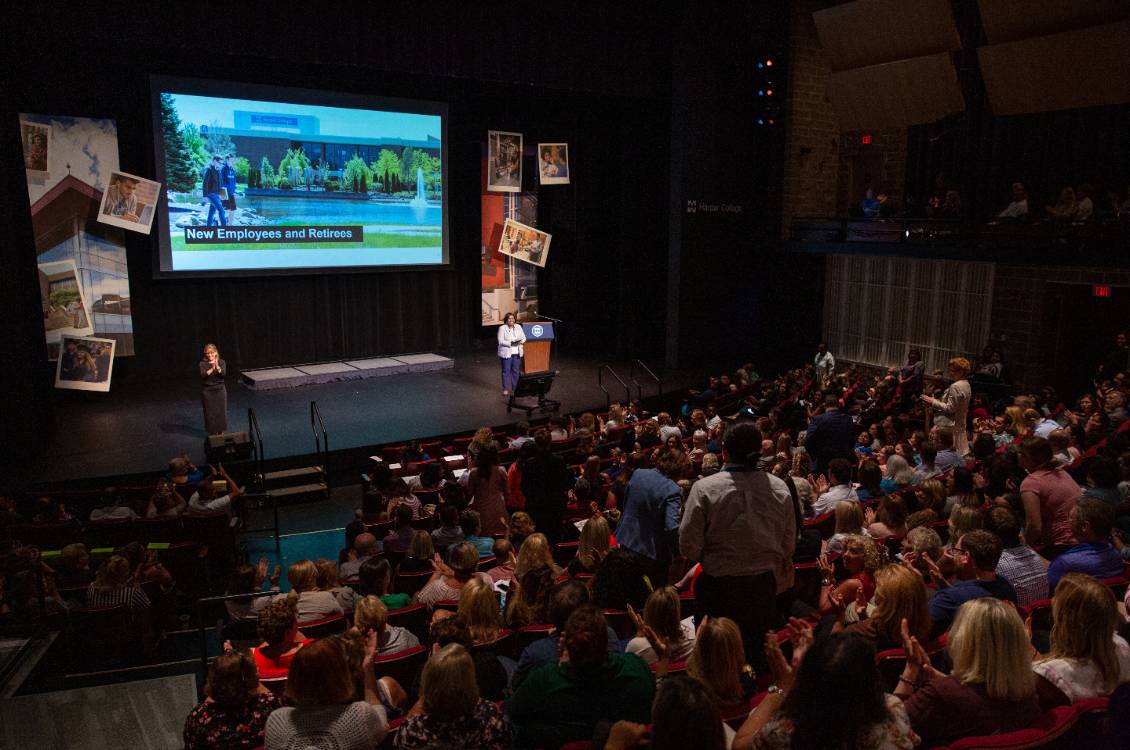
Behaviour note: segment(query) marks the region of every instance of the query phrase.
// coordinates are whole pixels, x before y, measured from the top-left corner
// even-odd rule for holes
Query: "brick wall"
[[[898,206],[902,206],[904,198],[907,156],[908,128],[899,127],[868,130],[873,139],[871,144],[865,145],[861,143],[862,131],[845,131],[841,136],[839,159],[837,202],[838,213],[847,214],[865,196],[852,194],[852,159],[867,151],[879,154],[882,160],[881,168],[872,187],[876,192],[885,191]]]

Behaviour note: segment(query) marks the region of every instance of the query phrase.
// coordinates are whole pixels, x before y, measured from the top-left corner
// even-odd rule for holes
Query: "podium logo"
[[[544,332],[543,326],[539,325],[534,325],[531,330],[532,335],[536,338],[542,336]]]

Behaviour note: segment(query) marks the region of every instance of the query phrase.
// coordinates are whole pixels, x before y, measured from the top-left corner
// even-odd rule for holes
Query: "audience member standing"
[[[786,483],[769,473],[756,470],[762,436],[754,424],[742,423],[730,428],[723,441],[724,470],[694,483],[685,507],[679,531],[680,549],[685,558],[702,563],[702,571],[696,584],[696,597],[700,615],[730,617],[741,629],[747,657],[753,664],[764,667],[763,637],[775,619],[775,595],[792,585],[792,556],[796,542],[798,511]]]
[[[969,454],[969,445],[967,433],[967,414],[972,392],[967,377],[971,369],[971,363],[965,357],[955,357],[949,361],[948,366],[953,382],[944,392],[940,400],[924,394],[921,399],[934,409],[934,426],[941,428],[950,428],[953,432],[953,447],[961,457]]]
[[[831,461],[839,457],[854,463],[853,449],[859,429],[850,415],[840,410],[839,400],[834,394],[827,394],[824,399],[824,412],[812,418],[807,429],[804,440],[804,448],[812,457],[815,464],[814,469],[817,474],[825,474]]]
[[[621,518],[616,530],[617,540],[621,546],[646,558],[648,571],[654,585],[660,585],[666,582],[666,573],[676,550],[682,492],[676,481],[687,477],[692,466],[685,452],[666,448],[658,457],[655,469],[641,467],[632,474],[625,492]]]
[[[549,432],[540,428],[535,435],[536,453],[526,461],[522,468],[521,488],[526,501],[525,510],[533,519],[536,529],[545,534],[551,543],[558,541],[561,530],[561,521],[567,501],[567,492],[573,487],[574,479],[564,460],[551,452],[552,443]]]
[[[822,342],[818,346],[818,350],[814,360],[815,373],[818,383],[825,383],[830,380],[834,373],[835,365],[835,361],[834,357],[830,352],[826,343]]]
[[[1020,488],[1025,517],[1024,537],[1027,545],[1044,547],[1044,557],[1050,557],[1074,543],[1075,539],[1070,517],[1071,511],[1082,494],[1082,489],[1055,461],[1051,444],[1043,438],[1030,437],[1023,440],[1020,447],[1020,464],[1028,473]]]

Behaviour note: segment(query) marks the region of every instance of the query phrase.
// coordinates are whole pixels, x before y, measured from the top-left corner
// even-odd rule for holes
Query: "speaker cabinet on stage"
[[[205,442],[205,451],[207,459],[210,463],[239,461],[249,459],[252,451],[252,444],[247,432],[226,432],[220,434],[208,436]]]

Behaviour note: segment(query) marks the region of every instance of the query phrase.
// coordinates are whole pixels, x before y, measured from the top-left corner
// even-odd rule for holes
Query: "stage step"
[[[321,477],[324,473],[323,467],[318,466],[310,466],[284,470],[267,472],[259,476],[260,481],[267,482],[286,480],[291,480],[316,476]]]
[[[318,482],[309,484],[295,485],[268,490],[268,494],[279,500],[291,500],[305,496],[316,496],[327,497],[329,490],[328,485],[324,482]]]

